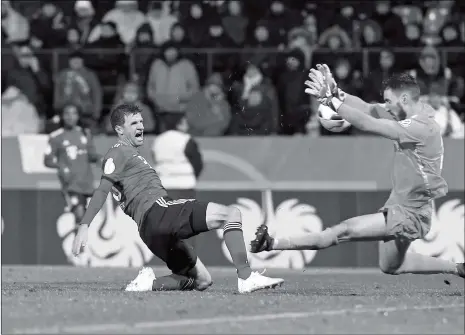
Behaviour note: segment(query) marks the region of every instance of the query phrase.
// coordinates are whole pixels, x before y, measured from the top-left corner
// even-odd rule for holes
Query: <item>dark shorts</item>
[[[157,200],[147,214],[140,228],[140,234],[141,238],[151,251],[156,256],[165,262],[170,270],[176,274],[185,274],[194,267],[197,260],[197,256],[192,246],[184,240],[209,230],[206,223],[206,211],[208,203],[195,200],[196,199],[178,199],[174,200],[168,197],[164,197]]]
[[[70,207],[70,210],[74,210],[75,208],[79,206],[83,206],[85,208],[87,207],[87,203],[88,201],[91,197],[91,195],[87,194],[83,194],[75,192],[67,192],[67,196],[65,196],[65,200],[67,204],[68,207]]]
[[[394,204],[383,207],[380,211],[384,213],[386,219],[387,229],[387,234],[395,238],[410,241],[415,241],[413,240],[424,238],[431,228],[431,221],[433,208],[432,203],[428,203],[418,208],[409,207],[398,204]]]

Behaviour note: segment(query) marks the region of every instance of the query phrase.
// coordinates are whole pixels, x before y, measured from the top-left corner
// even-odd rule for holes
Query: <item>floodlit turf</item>
[[[133,293],[122,292],[122,287],[136,276],[138,269],[120,269],[98,268],[90,269],[67,267],[12,267],[2,266],[2,333],[123,333],[201,334],[216,333],[268,334],[303,333],[412,333],[420,334],[437,333],[464,334],[464,281],[458,278],[440,275],[430,276],[389,276],[370,270],[324,270],[288,271],[269,270],[266,274],[283,276],[287,282],[278,289],[258,292],[248,295],[236,294],[237,280],[233,269],[211,269],[215,284],[206,292],[182,292],[160,293],[155,292]],[[166,269],[155,269],[158,275],[167,274]],[[444,279],[449,279],[450,285],[444,284]]]

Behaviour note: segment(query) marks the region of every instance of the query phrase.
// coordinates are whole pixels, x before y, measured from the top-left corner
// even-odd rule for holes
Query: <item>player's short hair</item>
[[[383,83],[383,91],[390,89],[394,91],[403,91],[407,90],[411,93],[412,97],[416,102],[420,97],[420,88],[414,77],[408,73],[405,72],[394,74],[387,79]]]
[[[113,109],[111,113],[110,120],[112,128],[115,129],[116,126],[121,126],[124,124],[126,115],[127,116],[141,113],[141,109],[136,105],[132,104],[120,104]]]

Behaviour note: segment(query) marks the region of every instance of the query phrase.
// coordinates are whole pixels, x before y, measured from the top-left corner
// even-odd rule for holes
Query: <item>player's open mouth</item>
[[[138,132],[140,133],[136,133],[135,136],[135,137],[139,139],[143,139],[143,132]]]

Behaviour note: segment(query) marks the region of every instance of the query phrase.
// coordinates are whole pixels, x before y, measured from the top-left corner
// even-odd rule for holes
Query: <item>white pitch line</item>
[[[15,329],[12,333],[34,334],[41,333],[85,333],[104,332],[121,331],[125,330],[132,331],[139,329],[171,328],[187,326],[196,326],[226,323],[251,322],[286,319],[295,319],[319,316],[335,316],[347,314],[372,314],[396,312],[432,310],[465,308],[465,304],[454,304],[456,305],[416,306],[400,306],[372,308],[356,308],[333,310],[328,310],[309,312],[294,312],[252,315],[223,316],[208,318],[187,319],[163,321],[140,322],[133,324],[114,323],[110,324],[100,324],[76,326],[53,327],[47,328]]]

